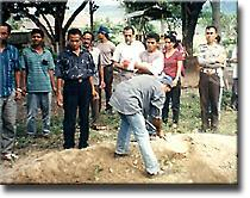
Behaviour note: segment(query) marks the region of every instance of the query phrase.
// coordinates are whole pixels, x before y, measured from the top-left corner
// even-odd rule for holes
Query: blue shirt
[[[79,56],[78,56],[74,53],[68,48],[59,55],[56,65],[55,76],[56,74],[57,78],[61,78],[64,80],[69,80],[86,79],[89,77],[94,75],[95,71],[95,67],[92,55],[85,49],[81,49]]]
[[[42,54],[38,54],[35,50],[30,47],[28,47],[23,50],[22,56],[20,57],[20,61],[21,67],[26,71],[27,85],[26,83],[27,88],[27,92],[31,93],[50,92],[51,92],[51,83],[49,74],[49,70],[54,70],[55,68],[54,60],[50,51],[44,48]]]
[[[0,53],[0,97],[8,97],[14,91],[15,85],[15,74],[14,76],[15,71],[19,70],[20,69],[19,62],[19,54],[17,48],[14,47],[14,46],[7,44],[6,48],[1,52]]]

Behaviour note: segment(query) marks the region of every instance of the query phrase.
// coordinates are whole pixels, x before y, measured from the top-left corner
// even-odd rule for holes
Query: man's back
[[[148,114],[152,106],[155,106],[161,109],[163,105],[165,99],[165,95],[161,88],[161,84],[154,76],[146,75],[140,75],[126,81],[124,81],[117,85],[116,89],[111,98],[110,103],[117,111],[126,115],[131,115],[138,112],[142,112]]]

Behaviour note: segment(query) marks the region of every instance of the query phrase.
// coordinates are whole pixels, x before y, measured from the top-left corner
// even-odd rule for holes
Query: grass
[[[182,90],[181,101],[181,109],[180,114],[179,125],[177,130],[173,130],[170,126],[163,124],[163,130],[167,133],[194,133],[199,129],[201,124],[199,96],[198,89],[187,88]],[[63,112],[62,110],[57,110],[52,113],[51,124],[51,137],[47,139],[42,138],[38,138],[34,139],[26,136],[25,135],[26,128],[25,119],[19,119],[17,127],[17,148],[34,148],[40,149],[49,148],[53,149],[62,148],[63,140],[62,130]],[[104,111],[102,111],[100,117],[103,124],[107,125],[108,129],[105,131],[95,131],[90,129],[90,143],[93,144],[96,142],[108,141],[112,141],[116,140],[117,136],[117,131],[119,126],[120,120],[118,113],[116,113],[113,115],[106,115]],[[231,93],[228,91],[224,93],[223,99],[222,106],[221,118],[219,126],[219,133],[227,135],[235,135],[237,132],[237,112],[233,111],[229,108],[230,100]],[[42,123],[40,117],[37,124],[39,132],[42,128]],[[77,129],[77,134],[76,141],[78,138],[79,134]]]

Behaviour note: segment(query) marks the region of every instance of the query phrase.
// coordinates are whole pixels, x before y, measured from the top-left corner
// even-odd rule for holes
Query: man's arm
[[[62,90],[63,82],[62,78],[57,78],[57,95],[56,93],[57,105],[60,107],[64,106],[63,105],[63,99]]]
[[[165,136],[164,135],[162,128],[162,119],[160,118],[152,118],[152,123],[155,127],[156,128],[156,132],[157,136],[161,137]]]
[[[97,91],[95,89],[93,80],[93,76],[91,76],[90,75],[89,80],[91,86],[92,92],[92,97],[95,101],[95,99],[99,99],[99,95]]]
[[[15,99],[17,100],[21,99],[22,93],[22,89],[20,87],[21,73],[18,69],[16,72],[15,70],[15,77],[16,91]]]
[[[52,70],[49,70],[49,73],[51,85],[53,91],[56,95],[56,91],[57,89],[56,88],[54,76],[54,70],[50,69]]]

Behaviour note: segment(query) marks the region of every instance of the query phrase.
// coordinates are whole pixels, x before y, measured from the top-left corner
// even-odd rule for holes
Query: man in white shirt
[[[134,40],[135,30],[130,26],[126,26],[123,31],[125,42],[118,44],[114,52],[113,58],[114,68],[115,68],[119,71],[120,77],[120,81],[126,80],[131,78],[133,75],[134,69],[134,65],[139,59],[139,54],[145,50],[144,46],[140,41]]]

